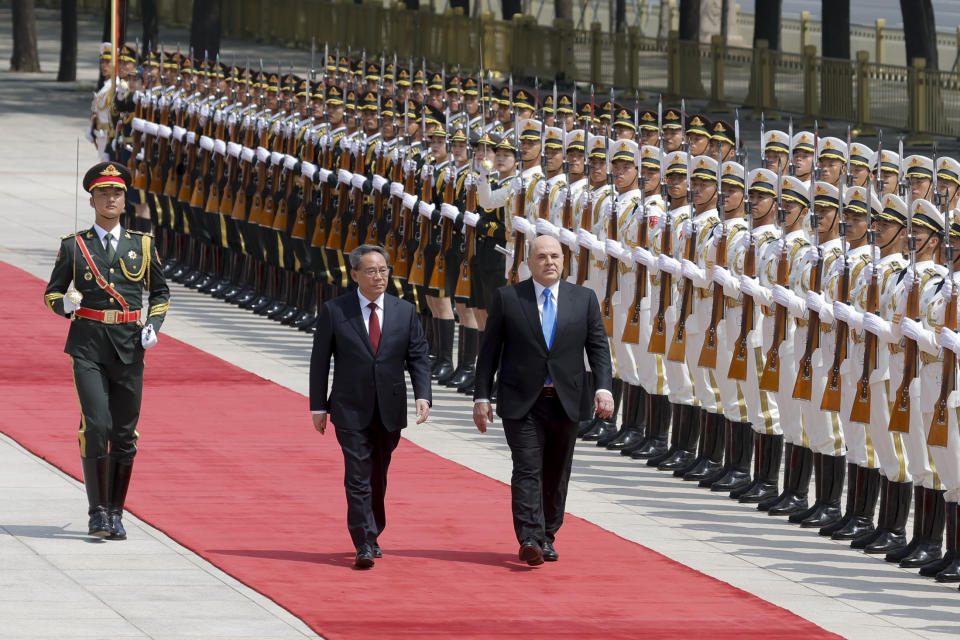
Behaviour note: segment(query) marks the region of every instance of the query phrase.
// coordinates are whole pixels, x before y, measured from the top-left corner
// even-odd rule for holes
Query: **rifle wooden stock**
[[[851,422],[868,424],[870,421],[871,411],[870,407],[871,401],[870,380],[872,373],[876,368],[878,343],[877,338],[874,334],[864,331],[864,359],[862,371],[857,385],[857,389],[851,410],[850,418]],[[878,276],[874,271],[867,289],[866,312],[875,314],[879,307],[879,295]]]
[[[213,173],[205,199],[204,212],[215,214],[219,212],[221,194],[220,189],[221,181],[224,177],[223,162],[225,156],[213,151],[212,153],[216,156],[213,166]],[[214,138],[221,140],[224,138],[224,130],[226,123],[226,117],[222,117]]]
[[[827,381],[820,406],[821,410],[835,411],[839,413],[841,406],[841,377],[840,368],[847,355],[847,338],[849,330],[847,323],[837,320],[834,358],[827,376]],[[846,303],[849,299],[849,279],[850,275],[845,256],[841,256],[840,260],[844,260],[839,286],[840,290],[840,300]]]
[[[680,311],[671,342],[667,355],[668,360],[682,363],[685,359],[686,335],[685,325],[693,302],[693,282],[688,278],[683,278],[683,286]],[[695,239],[692,234],[686,241],[685,252],[686,258],[692,262],[696,260],[695,251]]]
[[[174,140],[175,148],[173,161],[167,172],[166,178],[163,184],[162,193],[171,198],[177,196],[178,192],[178,181],[177,172],[183,160],[183,154],[185,141],[178,141]],[[153,168],[151,182],[156,181],[160,182],[162,168],[165,158],[160,156],[157,163]],[[182,122],[182,118],[178,116],[178,122]]]
[[[767,352],[763,370],[759,380],[759,388],[765,391],[778,392],[780,387],[780,363],[779,350],[780,346],[786,338],[787,318],[787,308],[776,303],[773,338],[770,348]],[[788,286],[788,270],[789,256],[785,243],[782,250],[778,257],[776,283],[784,287]]]
[[[572,230],[573,225],[571,196],[569,187],[567,187],[568,192],[563,204],[561,216],[561,223],[564,229]],[[570,248],[565,244],[561,242],[561,248],[563,259],[563,264],[562,279],[566,279],[569,277],[571,252]]]
[[[379,244],[378,240],[379,228],[383,216],[384,200],[382,189],[374,191],[373,213],[367,226],[365,235],[363,240],[363,244]],[[374,168],[374,175],[383,176],[386,170],[385,163],[385,158],[387,151],[385,142],[377,159]],[[392,255],[389,250],[388,256]]]
[[[955,387],[956,365],[956,353],[948,349],[943,349],[943,356],[941,385],[940,393],[936,402],[927,441],[928,445],[933,446],[946,447],[948,442],[948,400]],[[957,327],[957,297],[955,291],[946,304],[944,319],[944,327],[955,331]],[[952,277],[951,273],[946,277]]]
[[[613,304],[612,300],[618,288],[618,278],[619,260],[608,255],[607,264],[607,279],[604,298],[601,306],[602,318],[605,330],[608,337],[613,337],[613,328],[614,324],[613,313]],[[608,237],[612,240],[617,241],[618,221],[613,208],[611,208],[611,213],[608,233]]]
[[[748,336],[753,329],[754,319],[755,302],[752,296],[741,294],[742,300],[740,331],[736,341],[734,350],[728,370],[728,377],[737,380],[746,380],[749,355]],[[754,237],[751,232],[744,261],[744,275],[755,278],[756,268],[756,246]]]
[[[508,284],[516,284],[519,280],[519,267],[525,258],[525,234],[515,230],[513,232],[513,254],[511,266],[509,270]],[[523,217],[525,212],[524,207],[526,195],[526,186],[522,185],[520,190],[516,198],[514,209],[514,215]]]
[[[343,230],[343,219],[347,210],[350,185],[345,183],[338,183],[337,192],[337,207],[327,238],[326,247],[330,249],[342,250],[344,241]],[[340,168],[349,170],[351,156],[349,151],[342,151],[340,157]]]
[[[918,346],[915,341],[904,336],[904,353],[903,380],[896,393],[895,399],[891,407],[891,412],[888,430],[897,432],[908,433],[910,429],[910,411],[911,401],[909,388],[917,373],[917,360],[919,353]],[[919,319],[919,278],[917,278],[908,294],[906,316],[914,320]]]
[[[712,369],[716,368],[718,352],[718,326],[724,317],[725,301],[722,285],[713,283],[713,291],[711,317],[710,322],[706,330],[703,343],[698,361],[698,366]],[[726,268],[726,253],[727,235],[725,230],[721,235],[716,248],[715,264],[720,267]]]
[[[427,275],[425,269],[425,249],[429,241],[430,229],[430,220],[416,212],[420,219],[418,244],[411,262],[411,267],[408,279],[411,284],[417,285],[426,286],[427,282]],[[421,187],[421,201],[431,202],[433,193],[433,173],[431,169],[426,179],[423,180]]]
[[[578,265],[576,283],[578,285],[583,285],[589,274],[589,269],[590,251],[588,248],[581,246],[578,253]],[[589,225],[592,221],[593,201],[592,197],[588,199],[588,204],[581,216],[580,229],[589,230]]]
[[[455,291],[456,297],[462,297],[469,298],[472,290],[470,268],[471,262],[475,255],[476,245],[476,230],[474,226],[466,225],[466,230],[464,234],[464,240],[466,252],[462,261]],[[475,184],[467,190],[465,201],[465,211],[474,212],[477,204],[477,189]]]
[[[669,273],[660,272],[660,296],[657,313],[655,314],[650,338],[648,342],[648,352],[663,355],[666,351],[666,313],[671,301],[672,277]],[[668,217],[664,222],[661,238],[661,255],[672,255],[672,224]]]
[[[398,198],[394,206],[400,209],[402,217],[402,234],[398,248],[398,256],[395,271],[399,277],[408,279],[414,256],[409,250],[413,240],[413,222],[412,218],[413,212],[409,209],[402,206],[402,200]],[[415,188],[415,178],[414,171],[410,171],[405,175],[404,190],[405,193],[413,193]]]
[[[400,256],[398,250],[398,235],[400,231],[400,220],[402,204],[401,198],[396,198],[391,195],[385,206],[390,210],[389,225],[385,233],[383,245],[390,258],[390,262],[394,267],[394,272],[397,276],[397,266]],[[398,157],[396,162],[392,168],[391,182],[400,182],[402,178],[402,160]]]
[[[430,277],[429,288],[438,290],[440,297],[444,297],[449,293],[444,290],[446,279],[447,262],[446,255],[449,248],[452,222],[447,217],[441,216],[441,233],[439,250],[435,260],[435,265]],[[447,204],[452,204],[455,197],[455,190],[454,186],[455,176],[455,171],[449,180],[445,180],[443,201]],[[447,171],[453,171],[451,164]]]
[[[352,204],[353,214],[351,217],[343,247],[344,252],[348,253],[359,246],[361,233],[359,228],[362,219],[363,211],[363,193],[362,189],[355,187],[351,187],[348,205]],[[357,155],[353,160],[352,173],[361,175],[365,175],[364,153],[359,149]]]
[[[647,275],[647,266],[636,262],[635,292],[630,311],[621,338],[622,342],[628,344],[639,344],[639,327],[642,301],[646,297]],[[648,244],[648,231],[647,216],[645,212],[638,230],[637,246],[646,248]]]
[[[792,395],[794,399],[811,400],[812,394],[812,355],[819,345],[820,331],[820,315],[811,310],[808,315],[807,333],[804,352],[798,362],[798,370]],[[811,290],[820,293],[822,286],[822,258],[814,267],[811,274]]]
[[[331,188],[328,182],[325,181],[320,184],[320,209],[318,213],[311,239],[311,247],[316,248],[325,248],[327,244],[327,221],[325,213],[325,209],[329,206],[331,194]],[[332,152],[332,144],[328,144],[320,153],[320,161],[319,166],[330,171],[333,165]]]

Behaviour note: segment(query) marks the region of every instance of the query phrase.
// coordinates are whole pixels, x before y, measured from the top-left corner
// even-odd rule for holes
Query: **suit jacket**
[[[122,304],[98,285],[91,268],[76,243],[77,238],[84,243],[96,269],[124,300],[130,311],[141,310],[143,306],[142,293],[145,289],[149,295],[147,312],[141,323],[107,324],[84,318],[74,318],[71,324],[64,351],[69,354],[96,362],[111,362],[118,358],[127,365],[142,359],[144,351],[141,345],[141,324],[151,324],[158,333],[169,306],[170,292],[163,275],[162,266],[151,234],[122,228],[113,261],[108,263],[105,250],[96,232],[92,229],[64,237],[44,297],[45,304],[57,315],[71,316],[64,312],[63,299],[71,280],[83,297],[81,306],[88,309],[122,311]]]
[[[419,318],[413,305],[389,294],[385,295],[379,350],[374,355],[364,323],[357,291],[351,291],[325,303],[322,307],[314,339],[310,373],[310,407],[312,411],[327,410],[337,429],[359,430],[366,427],[373,417],[374,409],[378,407],[382,424],[388,431],[397,431],[407,426],[407,392],[403,369],[409,370],[416,398],[432,401],[429,348],[424,336]],[[334,360],[333,386],[328,398],[328,379],[331,355]]]
[[[526,416],[539,396],[548,372],[567,416],[573,421],[589,419],[593,411],[591,399],[582,393],[586,378],[584,351],[595,377],[595,389],[612,389],[612,369],[608,344],[596,295],[589,289],[560,280],[556,303],[557,313],[556,328],[552,348],[548,350],[543,335],[533,280],[527,279],[517,284],[497,289],[489,314],[478,359],[474,398],[490,398],[494,375],[499,366],[500,372],[497,399],[497,413],[501,418],[519,420]]]

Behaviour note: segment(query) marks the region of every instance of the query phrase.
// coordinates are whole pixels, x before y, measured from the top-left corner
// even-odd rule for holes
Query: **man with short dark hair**
[[[315,429],[324,434],[330,413],[344,457],[348,529],[356,549],[355,567],[369,569],[381,555],[378,538],[385,528],[385,496],[388,465],[400,438],[400,431],[408,425],[404,368],[410,373],[416,399],[417,425],[429,417],[431,400],[429,351],[415,307],[410,303],[385,293],[390,275],[385,249],[372,245],[362,245],[350,253],[351,277],[359,287],[322,305],[314,339],[310,375],[310,408]],[[335,363],[332,389],[328,396],[328,380],[331,355]]]

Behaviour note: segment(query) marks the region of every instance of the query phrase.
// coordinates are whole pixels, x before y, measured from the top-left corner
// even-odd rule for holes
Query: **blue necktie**
[[[545,288],[543,293],[544,299],[542,314],[542,328],[546,344],[549,350],[552,346],[556,325],[556,310],[552,298],[551,290]],[[548,373],[545,379],[545,384],[550,385],[552,381]]]

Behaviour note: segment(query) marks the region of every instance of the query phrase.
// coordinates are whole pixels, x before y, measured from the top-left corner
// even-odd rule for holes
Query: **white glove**
[[[186,144],[191,145],[195,144],[196,137],[196,133],[192,131],[188,131],[185,136]]]
[[[701,288],[706,286],[710,283],[706,276],[705,270],[701,268],[693,262],[687,259],[683,259],[681,262],[682,267],[681,271],[683,276],[691,281],[696,286]]]
[[[243,148],[240,144],[232,142],[228,142],[226,146],[227,154],[234,158],[238,158],[240,155]]]
[[[141,336],[141,344],[144,349],[148,349],[156,345],[158,341],[158,338],[153,326],[148,324],[142,329]]]
[[[546,182],[543,178],[536,183],[534,188],[533,201],[538,202],[542,199],[547,192],[547,187]]]
[[[340,141],[340,145],[341,151],[346,152],[350,152],[352,147],[352,140],[346,137],[342,137]]]
[[[523,185],[523,181],[521,177],[518,176],[513,178],[511,182],[511,186],[514,193],[515,194],[519,193]]]
[[[214,143],[213,139],[207,136],[203,135],[200,137],[199,144],[200,148],[207,151],[212,151],[214,147]]]
[[[215,153],[225,157],[227,147],[225,141],[220,139],[215,139],[213,148]],[[296,158],[293,158],[294,162],[296,162]]]
[[[403,192],[402,195],[402,206],[412,211],[416,204],[417,200],[417,196]]]
[[[724,288],[724,294],[730,297],[736,297],[739,293],[739,280],[731,274],[730,270],[714,264],[712,271],[712,280]]]
[[[432,203],[426,202],[421,200],[418,207],[418,211],[421,216],[430,219],[436,207]]]
[[[382,192],[383,187],[389,182],[385,177],[375,174],[372,179],[372,184],[374,192]]]
[[[403,198],[404,194],[403,188],[403,184],[398,182],[392,182],[390,185],[390,193],[391,197],[396,198]]]
[[[295,156],[289,155],[284,155],[283,167],[289,171],[293,171],[295,167],[298,160]]]
[[[906,271],[902,280],[902,284],[904,285],[904,291],[909,292],[912,288],[915,278],[915,273],[914,269],[908,268]]]
[[[84,133],[84,137],[86,138],[88,142],[95,143],[95,139],[91,131],[87,129]]]
[[[804,300],[798,296],[791,290],[779,285],[774,285],[772,292],[773,301],[787,309],[790,314],[796,317],[801,317],[805,314],[806,308]]]
[[[597,239],[593,241],[593,245],[591,248],[591,252],[594,258],[598,261],[604,261],[608,258],[605,252],[605,245],[604,241]]]
[[[559,229],[548,220],[542,218],[538,218],[535,223],[535,233],[538,235],[548,235],[557,238],[559,237]]]
[[[584,229],[578,229],[577,234],[577,242],[579,246],[587,249],[591,249],[595,240],[596,240],[596,236],[588,231]]]
[[[611,217],[612,211],[612,203],[610,199],[605,199],[601,205],[599,211],[596,212],[599,218],[608,219]]]
[[[657,269],[657,263],[658,265],[657,257],[644,247],[634,247],[633,252],[633,257],[635,262],[646,266],[649,271],[653,271]]]
[[[604,242],[604,251],[606,255],[613,258],[620,259],[625,252],[624,248],[617,240],[607,239]]]
[[[805,262],[810,265],[813,266],[817,265],[819,261],[819,250],[816,248],[811,248],[807,250],[804,258]]]
[[[344,169],[340,169],[337,171],[338,181],[341,184],[350,185],[353,177],[352,173]]]
[[[318,168],[318,179],[319,183],[324,184],[328,182],[330,177],[332,173],[330,170],[323,168]]]
[[[69,296],[65,295],[62,299],[63,301],[63,305],[64,313],[71,313],[79,307],[71,301]]]
[[[688,219],[683,222],[681,232],[682,237],[687,238],[694,237],[696,233],[696,226],[692,220]]]
[[[820,314],[825,304],[825,301],[823,295],[812,290],[806,292],[805,301],[807,308],[815,313]]]
[[[313,163],[305,162],[301,164],[301,175],[311,180],[312,180],[317,171],[317,167]]]
[[[958,353],[958,349],[960,349],[960,334],[944,326],[940,331],[939,338],[940,343],[943,348]]]
[[[619,258],[620,262],[628,269],[633,269],[636,261],[632,250],[626,247],[623,247],[623,251]]]
[[[675,259],[665,254],[660,254],[658,257],[658,270],[666,272],[678,278],[681,275],[682,267],[681,263]]]
[[[465,191],[469,190],[476,185],[477,179],[476,175],[472,173],[469,173],[465,176],[463,186]]]
[[[270,156],[270,151],[259,145],[256,150],[257,159],[259,163],[265,163],[269,160]]]
[[[527,236],[534,235],[536,231],[535,226],[522,216],[513,216],[511,221],[514,231],[521,233]]]
[[[244,162],[251,163],[253,162],[255,156],[255,152],[252,148],[244,147],[241,151],[241,158]]]
[[[276,151],[272,151],[271,154],[271,161],[272,165],[277,166],[282,164],[284,158],[284,154]]]
[[[466,225],[471,227],[475,227],[480,217],[478,213],[472,212],[465,212],[464,217],[464,221]]]
[[[851,305],[838,301],[834,301],[833,306],[833,314],[836,319],[856,329],[862,329],[863,314],[858,313]]]
[[[943,299],[948,301],[952,299],[953,293],[953,281],[952,277],[947,276],[944,280],[943,284],[940,290],[940,295]]]
[[[449,219],[454,222],[458,216],[460,212],[458,208],[451,204],[445,203],[440,204],[440,210],[441,216]]]
[[[425,164],[421,169],[421,180],[425,181],[428,177],[432,176],[433,170],[432,165]]]
[[[581,210],[586,209],[589,203],[591,196],[589,189],[582,191],[579,201],[579,206]]]
[[[909,318],[904,318],[901,322],[901,328],[904,335],[909,338],[914,339],[921,350],[933,355],[939,355],[939,346],[936,341],[936,336],[934,332],[928,329],[924,328],[922,324]]]
[[[772,299],[772,292],[760,284],[758,279],[742,275],[740,278],[740,288],[743,293],[752,297],[757,302],[765,306],[770,306]]]
[[[577,246],[577,237],[575,233],[565,228],[558,228],[559,239],[561,243],[571,249],[575,249]]]
[[[358,173],[353,175],[351,181],[351,185],[354,189],[361,190],[366,182],[366,176]]]
[[[719,247],[720,241],[723,235],[721,225],[715,226],[712,234],[711,235],[711,246],[715,249]]]
[[[485,180],[489,177],[489,172],[482,162],[477,162],[477,171],[480,179]]]
[[[140,118],[133,118],[131,122],[131,126],[134,131],[143,131],[144,124],[144,120]]]
[[[557,202],[564,203],[568,199],[569,190],[565,185],[558,190],[557,195]]]
[[[863,319],[863,329],[875,335],[881,340],[890,343],[894,343],[899,341],[899,332],[894,329],[893,324],[872,313],[865,313]]]
[[[408,158],[404,163],[403,168],[405,174],[409,174],[416,170],[416,163],[412,158]]]

